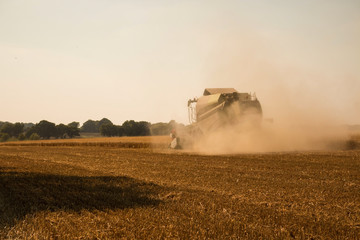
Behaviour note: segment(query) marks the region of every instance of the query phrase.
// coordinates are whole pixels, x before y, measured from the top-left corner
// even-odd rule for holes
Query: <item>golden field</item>
[[[203,155],[179,150],[173,151],[166,149],[170,137],[139,137],[135,138],[114,138],[59,140],[5,143],[0,144],[0,239],[272,239],[360,239],[360,150],[344,151],[293,152],[226,155]]]

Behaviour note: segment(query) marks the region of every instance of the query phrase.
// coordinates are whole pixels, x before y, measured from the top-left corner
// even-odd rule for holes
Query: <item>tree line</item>
[[[170,134],[171,130],[180,127],[184,127],[183,124],[176,123],[176,121],[172,120],[168,123],[164,123],[160,122],[159,123],[151,124],[150,122],[142,121],[127,120],[121,125],[117,125],[113,124],[110,120],[104,118],[99,121],[89,120],[85,122],[81,128],[81,132],[98,133],[104,136],[110,137],[117,136],[139,136],[162,135],[166,135]]]
[[[6,122],[0,122],[0,141],[32,140],[47,139],[53,138],[55,139],[59,139],[79,137],[83,133],[98,133],[104,136],[110,137],[117,136],[138,136],[161,135],[166,135],[170,133],[172,129],[177,127],[183,124],[179,124],[172,120],[168,123],[158,123],[152,124],[145,121],[126,120],[122,125],[116,125],[106,118],[103,119],[94,121],[95,120],[88,120],[80,127],[79,122],[72,122],[68,124],[57,124],[44,120],[43,120],[36,124],[30,123],[22,123],[18,122],[14,123]]]
[[[129,120],[125,121],[122,125],[116,125],[112,123],[108,118],[104,118],[99,121],[89,120],[85,122],[81,128],[81,132],[94,133],[99,133],[104,136],[110,137],[117,136],[147,136],[151,135],[151,123],[144,121],[137,122],[133,120]]]
[[[55,125],[57,124],[44,120],[43,120],[36,124],[28,123],[20,123],[0,122],[0,141],[17,140],[34,140],[56,138],[72,138],[80,135],[79,122],[73,122],[66,125],[62,124]]]

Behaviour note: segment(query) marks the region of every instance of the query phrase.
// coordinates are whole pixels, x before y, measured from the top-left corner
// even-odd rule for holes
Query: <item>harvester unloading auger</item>
[[[188,100],[188,107],[190,125],[187,132],[180,134],[180,138],[174,131],[172,134],[173,140],[170,146],[172,148],[180,148],[189,141],[190,137],[192,142],[196,138],[202,135],[206,135],[225,127],[237,126],[244,123],[253,125],[254,126],[260,125],[262,118],[262,108],[255,94],[245,93],[240,93],[233,88],[208,88],[204,90],[203,96]]]

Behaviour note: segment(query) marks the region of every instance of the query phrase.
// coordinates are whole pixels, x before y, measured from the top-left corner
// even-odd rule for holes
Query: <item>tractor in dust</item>
[[[190,125],[188,127],[186,131],[178,134],[174,131],[171,133],[172,141],[170,145],[171,148],[180,148],[202,135],[206,135],[225,127],[238,126],[242,124],[250,124],[254,126],[260,126],[262,119],[262,110],[261,105],[255,94],[247,93],[240,93],[233,88],[207,88],[201,97],[188,100],[188,112]]]

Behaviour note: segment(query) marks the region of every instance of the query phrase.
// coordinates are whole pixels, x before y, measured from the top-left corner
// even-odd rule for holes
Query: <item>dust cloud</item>
[[[307,56],[300,53],[301,49],[283,55],[280,48],[270,50],[270,46],[250,37],[239,41],[235,38],[222,39],[222,47],[215,51],[207,68],[207,79],[204,83],[204,87],[232,87],[241,92],[255,92],[262,106],[263,112],[262,123],[256,126],[252,124],[253,119],[247,119],[236,125],[226,126],[204,134],[193,142],[193,149],[202,153],[215,154],[228,154],[246,152],[299,151],[308,150],[328,150],[342,148],[344,144],[349,138],[348,124],[359,124],[360,113],[358,109],[359,95],[356,89],[360,89],[360,83],[357,74],[349,74],[346,69],[337,68],[336,61],[332,62],[328,60],[321,62],[321,52],[314,53],[314,56]],[[308,64],[306,57],[313,63],[315,58],[320,61],[316,64]]]
[[[299,125],[281,124],[265,120],[259,126],[254,126],[248,123],[228,126],[222,128],[215,131],[209,132],[197,138],[193,142],[193,150],[205,154],[231,154],[240,153],[263,152],[296,151],[321,150],[342,149],[349,136],[345,127],[339,126]]]

